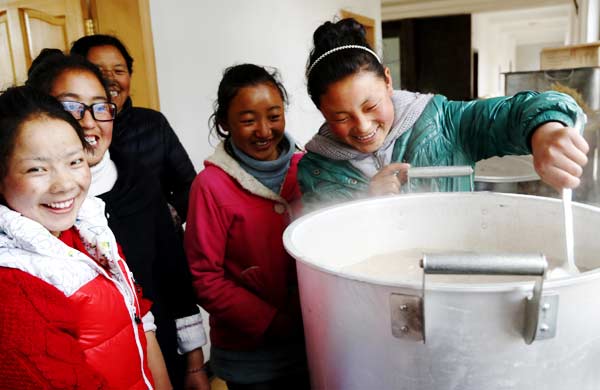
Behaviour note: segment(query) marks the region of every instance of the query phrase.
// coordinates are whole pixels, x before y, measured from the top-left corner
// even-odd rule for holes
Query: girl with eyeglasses
[[[148,322],[145,328],[148,340],[153,341],[149,363],[158,389],[171,389],[169,375],[177,378],[189,388],[205,390],[209,389],[208,379],[205,371],[202,347],[206,340],[200,312],[196,304],[181,238],[171,220],[169,209],[160,189],[157,178],[136,162],[116,152],[109,151],[116,108],[110,99],[107,87],[98,68],[80,56],[68,56],[58,53],[38,62],[31,70],[27,84],[57,98],[63,106],[81,125],[89,151],[88,162],[91,168],[92,178],[89,194],[101,198],[106,204],[106,216],[109,224],[123,250],[126,260],[147,297],[153,301],[151,313],[154,317],[154,323]],[[161,348],[165,359],[160,354]]]
[[[85,153],[90,149],[79,124],[54,98],[28,87],[16,87],[0,95],[0,302],[0,388],[8,390],[39,389],[154,389],[147,358],[151,348],[151,340],[147,343],[140,318],[147,318],[149,303],[140,297],[103,213],[104,205],[98,198],[85,198],[91,181]]]
[[[130,92],[131,84],[134,71],[134,60],[121,40],[114,36],[101,34],[95,34],[82,37],[73,43],[70,53],[83,56],[89,61],[98,66],[108,83],[111,99],[117,106],[117,116],[114,122],[113,142],[111,148],[140,161],[159,179],[165,197],[178,213],[174,218],[180,223],[185,220],[187,213],[189,190],[196,173],[193,165],[183,145],[165,117],[161,112],[146,108],[134,106]]]
[[[302,154],[295,152],[295,143],[285,131],[285,106],[287,95],[276,74],[254,64],[243,64],[227,68],[219,85],[214,113],[211,119],[212,129],[222,140],[192,184],[185,237],[185,246],[199,303],[210,313],[211,367],[217,376],[225,380],[229,390],[304,390],[309,388],[299,297],[294,261],[283,247],[282,234],[289,222],[300,210],[300,194],[296,176],[297,164]]]

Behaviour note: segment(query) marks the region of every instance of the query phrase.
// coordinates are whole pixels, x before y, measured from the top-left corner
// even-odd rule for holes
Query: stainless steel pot
[[[312,385],[314,389],[351,389],[470,390],[493,389],[596,390],[600,385],[600,371],[596,367],[600,357],[600,270],[596,270],[600,262],[600,208],[574,203],[575,231],[575,253],[578,267],[590,270],[576,276],[539,282],[544,269],[533,254],[542,254],[551,259],[563,259],[564,243],[560,201],[554,199],[520,195],[474,192],[405,195],[347,203],[304,216],[289,226],[284,235],[285,247],[296,259]],[[470,277],[440,281],[431,276],[417,277],[387,272],[371,274],[347,271],[373,255],[400,252],[421,247],[444,258],[440,264],[448,265],[446,254],[464,253],[481,254],[473,265],[477,268],[492,266],[499,257],[510,268],[519,263],[531,266],[525,279],[472,281]],[[528,327],[537,309],[538,318],[534,318],[537,335],[528,341]],[[535,287],[540,288],[541,303],[531,310]],[[456,261],[450,261],[452,272],[456,272]]]

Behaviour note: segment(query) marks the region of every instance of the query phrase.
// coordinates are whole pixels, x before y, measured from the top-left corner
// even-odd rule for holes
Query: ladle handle
[[[469,177],[470,185],[470,190],[474,191],[474,171],[473,167],[466,165],[468,166],[440,166],[418,167],[412,167],[408,169],[407,176],[407,187],[409,192],[411,192],[411,179],[430,179],[446,177],[461,177],[465,176]]]
[[[421,264],[425,274],[475,274],[498,275],[526,275],[543,276],[547,268],[547,262],[544,254],[525,254],[503,253],[458,253],[456,254],[424,254]]]
[[[473,174],[473,168],[470,166],[432,166],[428,167],[412,167],[408,169],[408,177],[413,178],[426,178],[449,177],[453,177],[468,176]]]

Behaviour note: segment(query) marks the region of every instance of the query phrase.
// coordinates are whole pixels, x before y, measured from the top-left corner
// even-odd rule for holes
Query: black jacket
[[[114,122],[112,143],[110,149],[112,154],[113,150],[138,161],[145,165],[153,175],[159,178],[163,194],[168,202],[174,207],[182,220],[186,219],[190,186],[196,175],[194,167],[186,151],[165,117],[160,112],[145,108],[133,107],[129,97]]]
[[[145,296],[155,302],[151,308],[157,327],[156,336],[166,361],[171,379],[175,382],[184,376],[185,362],[183,357],[177,354],[177,339],[175,319],[197,314],[199,310],[197,305],[181,237],[175,230],[167,204],[159,188],[158,180],[147,172],[145,168],[135,161],[116,152],[111,152],[111,158],[115,163],[118,173],[118,179],[110,191],[98,196],[106,203],[106,214],[108,223],[123,251],[126,261],[133,273],[135,279],[141,286]]]

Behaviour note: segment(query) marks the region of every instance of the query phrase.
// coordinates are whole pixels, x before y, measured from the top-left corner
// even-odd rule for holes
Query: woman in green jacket
[[[557,92],[523,92],[514,96],[471,101],[450,101],[443,96],[393,90],[390,73],[366,42],[364,28],[353,19],[343,19],[336,23],[326,22],[314,32],[314,44],[306,72],[309,95],[324,117],[326,122],[306,145],[307,153],[300,162],[298,175],[306,207],[370,196],[399,193],[405,181],[407,167],[473,165],[476,161],[494,156],[533,153],[535,167],[542,180],[558,189],[577,187],[589,146],[574,127],[577,118],[583,118],[583,112],[571,97]],[[435,179],[436,187],[443,191],[468,189],[469,178]]]

